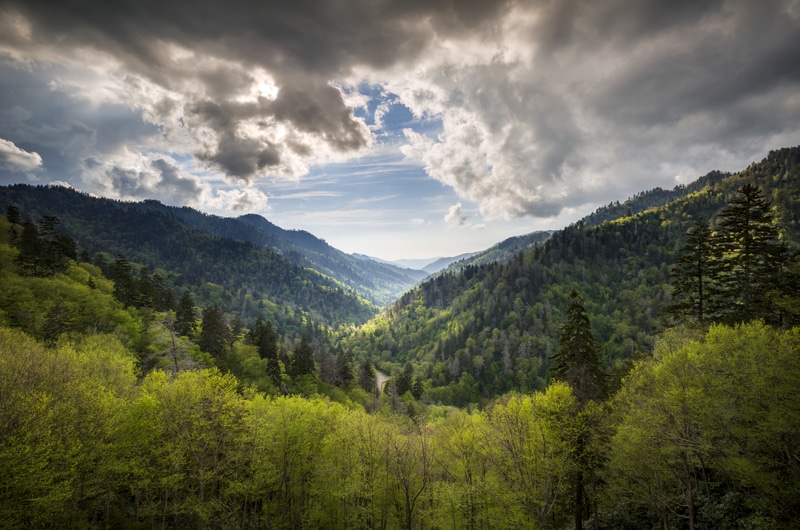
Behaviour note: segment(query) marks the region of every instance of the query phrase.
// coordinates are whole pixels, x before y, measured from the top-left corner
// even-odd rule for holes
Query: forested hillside
[[[490,397],[514,390],[528,392],[543,388],[548,379],[548,360],[556,350],[570,292],[574,287],[582,294],[606,365],[612,372],[622,373],[630,357],[651,353],[656,336],[670,321],[661,310],[673,300],[669,272],[685,240],[685,234],[697,219],[707,219],[714,226],[716,217],[743,184],[750,183],[761,188],[772,206],[782,239],[795,247],[800,240],[800,147],[773,151],[766,159],[734,175],[710,174],[694,185],[678,189],[674,202],[666,201],[672,194],[660,191],[645,193],[629,201],[629,206],[642,197],[665,204],[591,226],[628,206],[612,206],[552,235],[546,242],[506,262],[466,267],[463,272],[442,274],[416,287],[345,341],[357,356],[369,357],[386,372],[398,374],[406,362],[413,363],[416,376],[424,380],[429,400],[461,405],[483,402]]]
[[[157,203],[131,203],[95,198],[67,188],[16,185],[0,188],[0,207],[17,207],[22,218],[37,222],[44,216],[56,216],[60,222],[58,227],[73,238],[79,247],[92,254],[103,252],[108,263],[119,256],[160,271],[165,282],[179,291],[189,289],[200,307],[216,305],[229,314],[251,322],[259,313],[271,320],[286,334],[305,329],[309,321],[328,327],[362,323],[375,313],[376,307],[358,296],[352,289],[314,270],[293,263],[277,252],[263,247],[270,242],[263,234],[251,233],[253,241],[232,238],[246,223],[207,216],[188,209],[168,209]],[[221,233],[212,236],[199,226],[204,220]],[[191,217],[193,227],[183,221]]]
[[[162,277],[171,273],[119,257],[100,263],[61,229],[55,215],[28,222],[21,207],[8,207],[0,225],[0,528],[170,528],[492,529],[795,528],[800,517],[800,402],[795,398],[800,379],[800,263],[785,242],[797,242],[799,149],[772,152],[767,160],[660,207],[594,227],[581,222],[509,261],[436,276],[342,343],[278,333],[265,309],[247,324],[212,305],[197,308],[191,295],[204,289]],[[393,375],[382,393],[369,355]],[[160,256],[158,248],[139,238],[143,256]],[[698,277],[707,287],[699,313],[696,294]],[[672,321],[657,315],[668,301]],[[346,346],[365,349],[362,358]],[[187,229],[188,237],[210,237]],[[448,401],[468,408],[436,404]]]

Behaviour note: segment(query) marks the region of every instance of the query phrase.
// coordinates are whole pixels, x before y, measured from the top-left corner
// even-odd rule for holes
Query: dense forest
[[[385,372],[398,374],[409,361],[424,381],[431,401],[467,406],[513,390],[527,392],[543,389],[548,381],[548,360],[557,347],[571,289],[581,292],[606,364],[618,377],[627,370],[631,357],[652,354],[657,334],[675,321],[665,309],[673,303],[670,273],[689,232],[699,218],[707,222],[711,231],[717,230],[718,215],[744,184],[751,184],[763,190],[781,240],[796,249],[800,236],[800,148],[773,150],[766,159],[733,176],[713,172],[691,186],[680,186],[671,203],[662,191],[640,194],[617,208],[623,216],[592,227],[596,214],[553,234],[548,240],[508,261],[465,267],[462,272],[441,274],[406,293],[382,313],[344,340],[357,357],[368,357]],[[638,201],[662,204],[648,209]],[[628,210],[640,212],[627,215]]]
[[[199,304],[205,306],[217,305],[230,316],[236,315],[249,322],[262,313],[288,333],[296,333],[308,327],[309,321],[326,328],[362,323],[376,313],[377,307],[356,294],[353,289],[314,269],[294,263],[267,245],[269,238],[261,232],[246,234],[237,239],[203,231],[213,227],[218,231],[244,229],[249,223],[206,216],[189,209],[166,208],[156,203],[131,203],[94,198],[71,189],[50,186],[38,187],[16,185],[0,189],[0,205],[17,207],[23,220],[37,221],[43,217],[58,217],[62,230],[91,255],[102,253],[96,264],[114,261],[118,256],[160,272],[166,284],[177,290],[189,289]]]
[[[351,312],[306,311],[297,326],[278,325],[279,304],[297,307],[297,300],[276,298],[243,316],[226,296],[207,297],[208,278],[179,271],[157,251],[160,243],[137,239],[142,254],[93,254],[55,214],[33,218],[26,205],[8,204],[0,226],[0,528],[466,528],[761,529],[795,528],[800,517],[800,351],[800,266],[797,255],[800,148],[773,151],[767,159],[738,174],[713,178],[665,203],[596,225],[578,222],[510,260],[437,275],[358,329]],[[290,267],[289,288],[312,278]],[[245,242],[236,251],[256,252],[257,246]],[[209,235],[188,230],[184,241]],[[204,260],[186,258],[198,271]]]

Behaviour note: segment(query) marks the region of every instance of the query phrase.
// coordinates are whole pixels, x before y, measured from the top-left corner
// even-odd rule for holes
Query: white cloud
[[[0,138],[0,170],[3,170],[16,173],[25,173],[37,170],[42,167],[42,158],[37,152],[29,152],[16,146],[13,142]]]
[[[252,187],[243,187],[245,188],[226,190],[217,190],[214,195],[209,194],[208,192],[204,193],[198,204],[203,209],[209,209],[229,213],[233,213],[239,215],[262,211],[267,208],[268,200],[266,195],[259,190]]]
[[[449,208],[448,212],[444,215],[444,220],[449,226],[456,227],[461,227],[468,226],[470,223],[468,216],[463,212],[461,203],[457,203]]]

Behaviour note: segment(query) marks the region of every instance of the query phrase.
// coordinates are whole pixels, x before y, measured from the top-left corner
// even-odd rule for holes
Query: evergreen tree
[[[377,393],[376,382],[376,371],[369,359],[365,359],[359,368],[358,377],[358,384],[366,391],[374,395]]]
[[[271,321],[264,321],[263,316],[259,314],[253,327],[247,334],[245,338],[246,342],[256,347],[260,358],[267,360],[267,374],[276,386],[282,382],[282,373],[281,364],[278,358],[278,336],[274,329]]]
[[[738,195],[731,199],[719,217],[717,250],[722,267],[721,286],[723,290],[724,312],[719,316],[723,322],[736,323],[762,318],[769,322],[776,323],[777,311],[768,294],[781,284],[781,273],[786,249],[778,240],[779,231],[769,205],[759,187],[747,183],[738,190]]]
[[[421,378],[418,375],[414,380],[411,390],[411,392],[415,399],[419,400],[424,393],[424,385]]]
[[[140,270],[138,279],[135,282],[135,306],[137,307],[154,308],[158,296],[155,291],[156,289],[151,276],[149,267],[145,266]]]
[[[223,313],[215,306],[210,306],[203,311],[202,318],[201,331],[198,343],[200,349],[212,355],[221,367],[226,368],[230,368],[227,364],[228,358],[229,342],[230,330],[228,326]]]
[[[577,290],[573,289],[570,294],[565,323],[562,327],[558,352],[552,358],[551,370],[555,379],[563,381],[571,387],[577,401],[580,413],[590,401],[598,400],[603,397],[605,384],[597,346],[592,332],[589,318],[584,306],[584,302]],[[584,506],[584,473],[592,473],[591,459],[586,450],[589,444],[589,430],[581,427],[576,434],[572,456],[576,465],[575,478],[575,510],[574,529],[581,530]]]
[[[293,378],[305,375],[314,375],[316,370],[314,358],[314,351],[310,344],[306,335],[303,335],[293,351],[293,355],[291,359],[290,374]]]
[[[112,267],[111,279],[114,281],[114,295],[125,307],[135,305],[137,292],[136,286],[132,274],[132,269],[130,264],[123,255],[119,255]]]
[[[278,351],[277,342],[277,335],[270,321],[264,321],[263,317],[259,314],[253,327],[247,334],[246,341],[257,348],[260,358],[264,359],[277,358]]]
[[[403,396],[407,392],[411,391],[413,383],[414,372],[412,364],[410,362],[406,362],[402,373],[396,379],[396,384],[397,392],[399,396]]]
[[[9,205],[6,210],[6,217],[9,223],[14,224],[20,224],[21,220],[20,211],[18,207],[14,205]]]
[[[190,292],[187,290],[182,293],[177,306],[175,322],[175,331],[181,336],[185,336],[189,337],[195,333],[197,328],[197,315],[193,298]]]
[[[336,360],[337,372],[337,378],[340,386],[349,387],[356,378],[353,367],[353,356],[351,350],[340,350]]]
[[[23,224],[23,229],[20,237],[18,246],[19,252],[16,259],[22,273],[31,276],[40,276],[44,274],[45,270],[42,264],[43,244],[40,239],[38,229],[32,221],[28,220]]]
[[[57,216],[43,216],[40,222],[39,229],[39,236],[42,243],[42,247],[41,262],[46,274],[52,274],[65,271],[67,267],[68,259],[76,259],[77,255],[76,247],[74,241],[67,235],[56,230],[56,226],[61,222]]]
[[[680,320],[691,319],[702,324],[719,310],[719,291],[716,281],[719,275],[719,264],[712,234],[706,220],[698,219],[686,234],[686,241],[671,273],[675,301],[665,311],[674,315]]]
[[[21,223],[21,219],[20,212],[19,208],[13,205],[8,205],[6,212],[6,218],[10,224],[9,229],[10,240],[12,244],[16,241],[17,237],[17,233],[16,229],[14,225],[18,225]]]
[[[570,299],[566,315],[566,323],[562,326],[558,352],[551,357],[551,372],[554,378],[565,382],[570,385],[581,406],[590,400],[596,400],[602,397],[604,392],[604,378],[597,347],[591,327],[589,317],[584,307],[584,300],[574,288],[570,294]]]

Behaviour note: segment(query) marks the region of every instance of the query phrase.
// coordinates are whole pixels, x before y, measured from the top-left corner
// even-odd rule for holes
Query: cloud
[[[233,212],[240,214],[263,211],[267,206],[268,198],[260,191],[251,187],[246,187],[242,189],[222,190],[217,190],[216,196],[205,196],[201,204],[207,208],[219,211],[228,212]]]
[[[468,216],[463,212],[461,203],[457,203],[449,208],[444,217],[444,221],[450,226],[455,227],[462,227],[470,225]]]
[[[204,192],[204,187],[196,177],[184,174],[175,166],[161,158],[151,161],[144,159],[140,160],[136,167],[121,167],[116,165],[104,169],[104,176],[110,192],[116,197],[130,200],[150,198],[156,198],[168,204],[186,204],[197,203],[200,199]]]
[[[223,4],[210,0],[145,3],[86,1],[78,11],[66,3],[8,0],[0,16],[0,136],[41,156],[40,164],[60,178],[84,177],[117,193],[148,194],[159,181],[175,200],[209,197],[202,180],[182,172],[173,178],[152,163],[158,159],[193,157],[193,173],[223,172],[241,187],[241,203],[231,198],[228,204],[258,204],[251,184],[265,176],[299,179],[313,166],[355,158],[389,137],[389,109],[407,107],[416,120],[401,138],[405,156],[423,166],[429,176],[477,205],[484,218],[548,217],[604,203],[653,186],[672,186],[677,175],[699,175],[711,169],[738,169],[773,148],[800,143],[800,19],[796,0],[643,1],[632,4],[617,0],[431,1],[370,0],[286,2],[235,0]],[[85,167],[85,160],[96,160],[103,171]],[[368,98],[358,90],[366,85],[376,92]],[[127,152],[146,162],[129,162]]]
[[[37,152],[29,152],[16,146],[13,142],[0,138],[0,170],[18,173],[24,173],[34,171],[40,169],[42,165],[42,158]]]
[[[673,185],[676,174],[700,175],[711,169],[736,169],[774,148],[800,142],[800,100],[797,96],[800,86],[800,17],[786,16],[789,3],[771,2],[769,8],[747,2],[641,2],[633,6],[610,0],[594,2],[518,3],[500,23],[501,28],[489,41],[438,42],[415,68],[395,74],[385,86],[418,116],[438,115],[443,129],[429,136],[407,129],[405,155],[424,164],[427,174],[455,190],[460,197],[477,202],[483,215],[490,218],[549,217],[572,208],[601,203],[648,187]]]

